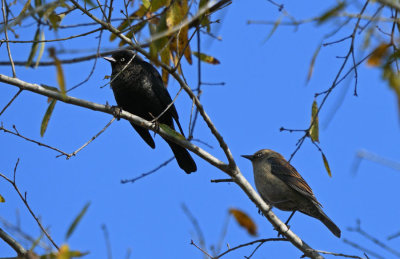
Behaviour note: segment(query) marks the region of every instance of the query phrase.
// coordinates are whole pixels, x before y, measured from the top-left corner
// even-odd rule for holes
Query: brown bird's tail
[[[188,174],[189,174],[196,171],[197,167],[193,159],[189,153],[186,149],[168,140],[166,140],[166,141],[170,147],[174,154],[180,168],[181,168]]]
[[[340,238],[341,234],[341,231],[331,219],[323,212],[321,208],[319,208],[319,214],[320,214],[318,218],[336,237]]]

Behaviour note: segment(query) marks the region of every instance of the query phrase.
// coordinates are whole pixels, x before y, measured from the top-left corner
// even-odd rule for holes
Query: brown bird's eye
[[[256,158],[261,158],[262,157],[262,153],[258,153],[257,155],[256,153]]]
[[[125,58],[121,58],[120,61],[123,62],[125,61]]]

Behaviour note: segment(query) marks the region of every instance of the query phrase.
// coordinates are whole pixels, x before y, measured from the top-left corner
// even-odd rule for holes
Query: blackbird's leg
[[[122,110],[120,107],[116,106],[111,106],[112,113],[114,117],[118,120],[120,120],[121,117],[120,117]]]

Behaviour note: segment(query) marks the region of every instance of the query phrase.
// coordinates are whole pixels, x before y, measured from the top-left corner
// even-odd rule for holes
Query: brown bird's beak
[[[251,161],[253,161],[253,157],[254,159],[253,155],[240,155],[243,157],[250,160]]]
[[[103,57],[103,58],[111,63],[115,63],[116,61],[114,58],[110,57]]]

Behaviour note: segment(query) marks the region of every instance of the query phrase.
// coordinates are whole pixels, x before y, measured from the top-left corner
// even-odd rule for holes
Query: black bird
[[[142,59],[130,50],[118,50],[110,57],[103,57],[112,65],[111,86],[118,106],[124,110],[129,112],[149,121],[160,115],[172,102],[172,100],[166,88],[158,71],[150,64]],[[197,167],[192,157],[186,149],[166,139],[165,139],[174,154],[179,166],[188,174],[197,170]],[[175,129],[173,121],[174,119],[181,133],[183,136],[183,132],[175,106],[171,105],[169,109],[158,119],[158,122],[168,125],[170,128]],[[148,130],[132,123],[130,123],[147,144],[154,149],[155,145],[154,141]]]

